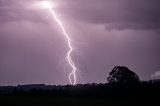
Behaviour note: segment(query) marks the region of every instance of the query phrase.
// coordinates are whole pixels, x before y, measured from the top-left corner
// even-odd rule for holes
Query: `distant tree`
[[[114,67],[112,71],[109,73],[109,77],[107,79],[108,82],[111,83],[135,83],[140,82],[139,77],[138,75],[126,67],[122,66],[118,66]]]

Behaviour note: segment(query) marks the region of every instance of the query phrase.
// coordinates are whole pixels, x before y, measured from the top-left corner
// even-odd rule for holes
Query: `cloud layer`
[[[58,5],[54,9],[61,20],[72,40],[74,50],[73,57],[79,69],[77,73],[78,83],[97,82],[105,82],[108,74],[115,65],[123,65],[128,67],[139,75],[141,79],[149,79],[154,71],[160,68],[160,56],[159,58],[160,50],[160,37],[158,31],[160,27],[160,14],[159,0],[133,0],[135,1],[127,0],[53,0]],[[68,84],[68,74],[70,70],[66,63],[65,58],[67,51],[66,41],[59,27],[51,16],[47,10],[33,8],[29,8],[38,0],[0,0],[0,73],[0,84],[18,84],[35,83],[58,84]]]
[[[123,29],[148,30],[159,29],[160,27],[160,14],[159,16],[160,10],[160,6],[159,8],[160,1],[158,0],[136,0],[132,1],[124,0],[85,0],[86,1],[79,0],[73,1],[75,0],[59,1],[57,0],[58,8],[57,6],[57,11],[60,11],[61,15],[63,15],[67,17],[71,17],[77,20],[79,20],[85,22],[97,24],[104,24],[107,30],[108,29],[112,29],[125,30]],[[40,17],[34,14],[31,11],[28,7],[37,2],[38,0],[31,1],[31,0],[26,1],[16,0],[11,0],[13,1],[7,0],[2,0],[0,3],[1,7],[0,8],[1,13],[3,13],[3,15],[1,15],[1,21],[2,21],[6,20],[5,16],[9,16],[11,20],[15,19],[19,20],[20,19],[26,19],[31,20],[38,21]],[[26,10],[24,12],[24,8],[25,6]],[[36,14],[38,14],[38,10],[37,12],[35,11]]]

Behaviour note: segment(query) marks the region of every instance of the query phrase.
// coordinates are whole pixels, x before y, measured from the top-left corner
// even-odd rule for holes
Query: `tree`
[[[109,73],[109,77],[107,79],[108,82],[111,83],[135,83],[140,82],[139,77],[138,75],[126,67],[122,66],[118,66],[114,67],[112,71]]]

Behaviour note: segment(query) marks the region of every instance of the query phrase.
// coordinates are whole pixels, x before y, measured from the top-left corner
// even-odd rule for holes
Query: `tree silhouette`
[[[126,67],[122,66],[118,66],[114,67],[112,71],[109,73],[109,77],[107,79],[108,82],[111,83],[135,83],[140,82],[139,77],[138,75]]]

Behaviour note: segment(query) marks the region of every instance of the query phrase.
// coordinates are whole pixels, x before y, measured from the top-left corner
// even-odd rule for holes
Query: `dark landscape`
[[[160,86],[160,81],[149,81],[147,82],[142,82],[138,84],[89,84],[70,86],[72,85],[60,86],[55,86],[39,84],[29,85],[21,85],[14,87],[12,86],[0,87],[0,93],[1,91],[0,97],[1,103],[11,105],[15,104],[16,105],[27,105],[25,106],[32,105],[69,105],[74,106],[75,104],[78,106],[82,105],[85,106],[91,105],[92,106],[96,105],[97,106],[102,105],[100,106],[107,105],[129,105],[136,105],[140,104],[153,105],[160,105],[159,100],[160,90],[159,92]]]
[[[156,105],[154,106],[160,105],[159,99],[160,91],[160,80],[140,81],[137,75],[126,67],[122,66],[117,66],[110,72],[110,76],[107,78],[108,82],[109,83],[101,84],[103,83],[98,84],[94,83],[90,84],[65,85],[56,85],[34,84],[25,85],[11,86],[1,86],[0,89],[0,97],[1,103],[5,104],[6,105],[27,105],[25,106],[32,105],[66,105],[75,106],[73,105],[79,106],[83,105],[84,106],[97,106],[102,105],[100,106],[108,105],[113,106],[111,105],[116,105],[120,106],[129,105],[133,106],[138,105],[144,105],[148,106],[149,105],[151,106]]]

